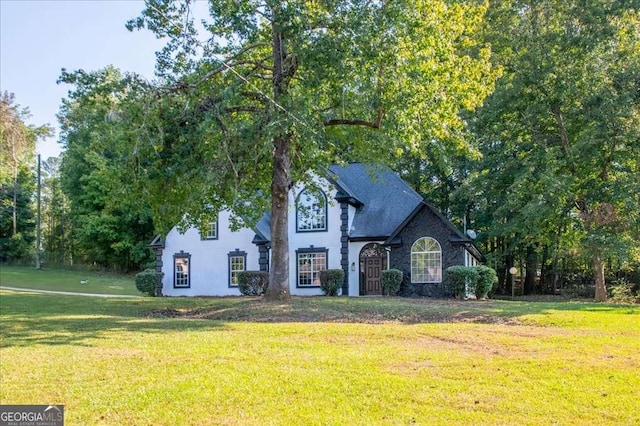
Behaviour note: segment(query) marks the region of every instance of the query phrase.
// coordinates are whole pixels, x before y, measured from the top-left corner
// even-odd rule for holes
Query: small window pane
[[[238,286],[238,273],[245,270],[245,256],[232,256],[229,258],[230,266],[230,286]]]
[[[175,257],[175,266],[174,287],[189,287],[189,257]]]
[[[217,239],[217,222],[213,221],[215,222],[209,222],[207,226],[207,230],[205,236],[206,239]]]

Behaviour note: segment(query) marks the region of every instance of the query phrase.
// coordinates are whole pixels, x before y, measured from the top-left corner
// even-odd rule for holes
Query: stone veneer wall
[[[259,270],[262,271],[269,271],[269,248],[265,245],[267,244],[258,244],[259,256]]]
[[[447,296],[443,283],[418,283],[412,284],[410,279],[411,269],[411,246],[418,239],[424,237],[432,237],[440,243],[442,250],[442,276],[444,280],[444,272],[448,267],[456,265],[464,265],[464,249],[460,246],[453,246],[449,241],[452,235],[451,229],[436,215],[427,206],[423,206],[419,213],[404,228],[397,236],[401,238],[402,246],[392,248],[390,255],[390,268],[396,268],[403,271],[404,277],[400,292],[402,296],[425,297],[443,297]]]
[[[163,262],[162,258],[163,256],[163,248],[155,248],[155,267],[157,272],[162,272]]]
[[[348,234],[348,203],[342,201],[340,202],[341,212],[340,218],[341,220],[341,267],[344,272],[344,280],[342,288],[342,295],[349,295],[349,250],[348,245],[349,241]]]

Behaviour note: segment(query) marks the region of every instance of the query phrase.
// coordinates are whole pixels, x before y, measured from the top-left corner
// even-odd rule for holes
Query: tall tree
[[[436,140],[464,144],[463,139],[453,137],[464,125],[457,112],[477,107],[490,90],[494,74],[489,61],[489,49],[476,43],[474,36],[483,18],[484,4],[473,1],[434,1],[290,0],[209,0],[208,19],[203,20],[204,34],[198,31],[190,1],[148,0],[141,16],[128,22],[129,29],[145,27],[170,40],[158,57],[158,75],[163,82],[154,89],[155,98],[142,115],[148,131],[139,131],[136,148],[147,193],[155,201],[154,216],[164,225],[179,221],[183,224],[200,225],[220,208],[230,208],[247,221],[271,209],[271,264],[268,299],[288,298],[289,283],[287,226],[288,192],[294,182],[307,179],[306,173],[342,160],[389,159],[406,149],[417,153]]]
[[[591,255],[597,301],[606,299],[604,265],[607,258],[629,259],[640,225],[640,163],[640,9],[637,1],[532,1],[513,0],[493,3],[488,14],[491,26],[487,31],[498,61],[506,70],[495,91],[478,114],[475,123],[484,158],[472,186],[483,188],[483,194],[489,201],[486,206],[494,223],[494,235],[514,242],[531,255],[537,246],[558,246],[558,236],[571,240],[579,234],[583,252]]]
[[[8,181],[0,182],[0,261],[18,261],[27,259],[34,254],[35,230],[35,212],[33,202],[33,195],[36,187],[35,182],[35,176],[32,169],[24,165],[20,165],[17,176],[12,178]]]
[[[42,163],[42,173],[43,177],[42,190],[42,202],[43,218],[42,222],[43,234],[43,249],[46,261],[52,263],[73,264],[73,250],[69,202],[68,198],[62,190],[62,181],[60,173],[61,157],[50,157]]]
[[[2,219],[2,251],[4,260],[8,257],[15,258],[24,257],[31,249],[30,244],[33,240],[34,227],[31,200],[35,186],[35,179],[32,168],[35,155],[35,145],[38,137],[51,135],[52,130],[48,125],[38,126],[29,125],[25,122],[30,116],[28,109],[20,107],[15,101],[14,95],[4,91],[0,96],[0,189],[2,200],[0,215]]]
[[[153,223],[148,206],[134,197],[126,195],[123,189],[128,186],[124,155],[120,147],[127,143],[131,130],[127,122],[120,119],[119,112],[128,96],[128,81],[118,70],[108,67],[103,70],[91,73],[79,72],[72,75],[63,71],[62,81],[74,83],[75,87],[64,101],[59,114],[61,129],[61,142],[65,149],[60,166],[61,184],[69,203],[71,226],[73,232],[74,254],[83,261],[124,270],[133,270],[145,266],[152,258],[147,246],[153,235]]]
[[[0,159],[5,170],[10,170],[13,188],[12,227],[12,234],[17,235],[17,218],[18,178],[21,166],[31,164],[35,154],[35,144],[38,137],[50,135],[51,129],[47,125],[39,127],[28,125],[24,121],[30,117],[28,109],[20,107],[15,101],[14,95],[5,91],[0,96],[0,148]]]

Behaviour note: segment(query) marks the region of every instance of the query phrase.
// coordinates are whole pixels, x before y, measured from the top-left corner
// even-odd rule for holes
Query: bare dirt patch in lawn
[[[465,301],[445,299],[414,299],[390,298],[351,300],[314,297],[306,298],[293,298],[287,302],[266,302],[259,298],[230,299],[226,298],[209,298],[211,302],[199,307],[169,307],[156,309],[146,313],[146,317],[159,318],[177,318],[224,321],[275,322],[323,322],[376,324],[389,322],[410,324],[423,323],[469,323],[492,324],[511,324],[517,322],[514,318],[493,307],[490,301]]]

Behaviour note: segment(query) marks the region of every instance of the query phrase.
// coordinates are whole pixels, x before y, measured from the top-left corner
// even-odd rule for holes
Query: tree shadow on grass
[[[91,345],[90,340],[115,331],[149,333],[202,330],[215,331],[223,329],[227,324],[241,322],[270,323],[349,323],[380,324],[389,322],[405,324],[442,323],[522,324],[521,317],[528,315],[553,315],[553,311],[599,312],[617,315],[640,315],[640,306],[619,306],[589,303],[503,301],[505,300],[467,301],[448,299],[415,299],[391,297],[369,298],[325,297],[295,297],[285,302],[266,302],[256,297],[232,297],[107,299],[4,291],[0,297],[0,347],[42,344],[51,345]]]
[[[111,299],[2,291],[0,297],[0,347],[43,345],[70,345],[91,346],[91,339],[99,339],[107,332],[111,333],[116,331],[147,333],[159,333],[186,330],[218,330],[225,326],[221,322],[207,321],[167,321],[147,315],[151,308],[156,306],[159,299],[148,298],[134,299]]]

